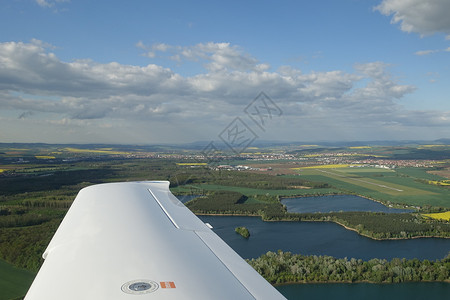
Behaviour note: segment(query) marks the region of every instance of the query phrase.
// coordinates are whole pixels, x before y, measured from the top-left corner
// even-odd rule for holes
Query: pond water
[[[264,222],[258,217],[220,216],[199,216],[202,221],[211,224],[215,232],[243,258],[255,258],[267,252],[280,250],[307,255],[327,255],[339,258],[354,258],[366,260],[377,258],[390,260],[395,257],[411,259],[413,258],[434,260],[444,258],[450,252],[450,239],[428,238],[405,240],[395,240],[379,241],[360,236],[356,232],[347,230],[338,224],[327,222]],[[447,299],[450,292],[450,283],[421,283],[381,284],[358,283],[354,284],[294,284],[275,287],[289,300],[300,299],[343,299],[347,300],[358,299],[373,300],[384,299]],[[367,199],[355,196],[344,196],[340,195],[331,197],[311,197],[304,202],[305,198],[283,200],[289,211],[301,212],[354,211],[399,212]],[[251,235],[248,240],[235,233],[234,228],[239,226],[244,226],[248,228]]]
[[[288,198],[284,199],[280,202],[286,206],[288,212],[303,213],[316,213],[320,212],[325,213],[329,212],[350,211],[365,211],[374,212],[395,213],[412,212],[413,210],[389,208],[380,203],[359,196],[351,195],[331,195],[329,196],[320,196],[308,197]]]
[[[215,232],[243,258],[255,258],[267,252],[280,250],[307,255],[327,255],[339,258],[347,257],[368,260],[372,258],[391,259],[396,257],[410,259],[414,258],[434,260],[443,258],[450,252],[450,239],[430,238],[403,240],[394,240],[378,241],[358,235],[356,232],[347,230],[341,226],[330,222],[264,222],[258,217],[208,216],[199,216],[202,221],[211,224]],[[244,226],[248,228],[251,235],[249,239],[244,239],[233,230],[239,226]]]
[[[450,290],[450,283],[441,283],[422,282],[418,283],[382,284],[370,284],[366,283],[348,284],[343,283],[335,284],[298,284],[277,286],[276,288],[288,299],[292,300],[299,299],[306,299],[311,300],[320,299],[331,299],[358,300],[362,299],[367,300],[392,299],[400,300],[405,299],[431,299],[435,300],[442,299],[448,299]]]
[[[377,241],[359,235],[355,232],[347,230],[341,226],[334,223],[318,222],[264,222],[258,217],[208,216],[199,216],[202,221],[211,224],[215,232],[243,258],[255,258],[269,251],[283,250],[306,255],[328,255],[340,258],[360,258],[366,260],[377,258],[391,259],[397,257],[410,259],[414,258],[434,260],[443,258],[450,252],[450,239],[425,238],[409,240]],[[276,288],[289,300],[300,299],[343,299],[347,300],[358,299],[372,300],[385,299],[447,299],[450,292],[450,283],[422,283],[380,284],[369,284],[365,283],[349,284],[297,284],[276,286]],[[248,228],[251,235],[249,239],[245,239],[233,231],[236,226],[244,226]]]

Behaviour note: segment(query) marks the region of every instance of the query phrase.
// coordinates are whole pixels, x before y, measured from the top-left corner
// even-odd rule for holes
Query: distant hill
[[[212,141],[197,141],[189,143],[182,143],[178,144],[174,143],[160,144],[58,144],[36,143],[0,143],[0,147],[23,148],[23,147],[36,148],[72,147],[82,149],[94,149],[112,147],[118,150],[125,151],[131,151],[138,148],[151,152],[166,151],[170,149],[176,150],[178,149],[199,150],[203,150],[212,142],[217,150],[230,150],[228,145],[224,142],[220,140]],[[450,145],[450,138],[440,138],[442,139],[423,141],[425,140],[403,140],[399,141],[391,140],[363,141],[317,141],[313,142],[309,141],[290,141],[256,140],[249,145],[249,147],[267,148],[276,147],[292,147],[310,145],[315,145],[308,148],[338,148],[347,147],[370,146],[397,146],[428,145],[432,144],[437,145]]]

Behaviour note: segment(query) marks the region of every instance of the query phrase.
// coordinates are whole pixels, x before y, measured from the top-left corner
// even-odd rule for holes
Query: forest
[[[177,165],[179,161],[191,161],[172,158],[135,159],[90,157],[86,160],[76,157],[77,161],[48,161],[3,165],[0,174],[0,258],[14,266],[36,272],[42,264],[42,254],[79,190],[93,184],[109,182],[143,180],[168,180],[174,195],[192,194],[200,196],[185,205],[198,214],[216,214],[258,216],[267,221],[310,221],[335,222],[362,235],[377,239],[409,238],[425,236],[450,237],[450,223],[424,218],[418,213],[389,214],[379,213],[357,212],[313,213],[305,214],[288,213],[280,201],[280,197],[285,196],[333,194],[342,192],[327,183],[305,179],[298,176],[279,176],[252,172],[216,170],[206,166],[189,167]],[[364,262],[323,257],[306,257],[276,253],[266,255],[254,261],[256,269],[265,275],[271,282],[315,281],[349,281],[392,282],[412,280],[448,280],[448,257],[441,262],[407,262],[402,276],[394,276],[401,266],[384,261]],[[319,268],[320,264],[328,263],[330,270],[326,272]],[[348,264],[355,265],[353,269],[344,269]],[[419,264],[419,268],[413,272],[411,268]],[[300,272],[295,268],[303,268]],[[292,263],[294,267],[287,267]]]
[[[450,275],[450,253],[444,259],[435,261],[414,259],[410,260],[395,258],[390,261],[375,258],[368,261],[364,261],[360,259],[335,258],[328,256],[306,256],[299,254],[293,254],[289,252],[278,251],[277,253],[273,252],[268,252],[258,258],[247,260],[250,265],[267,280],[273,284],[293,283],[302,282],[306,283],[335,282],[349,282],[392,283],[430,281],[449,281]]]
[[[100,160],[74,162],[57,164],[51,163],[21,167],[14,171],[6,171],[0,174],[0,258],[20,267],[36,271],[42,261],[40,256],[79,190],[90,185],[104,182],[138,180],[169,180],[173,190],[179,193],[198,193],[200,184],[211,184],[222,190],[201,190],[203,195],[185,204],[197,214],[222,214],[259,216],[268,221],[316,221],[335,222],[354,230],[363,235],[378,239],[401,238],[408,238],[420,236],[432,236],[449,237],[450,227],[448,223],[424,218],[417,214],[398,214],[335,212],[336,213],[299,214],[287,213],[278,196],[274,194],[298,186],[312,187],[314,191],[329,191],[328,184],[304,180],[298,177],[289,177],[234,171],[216,171],[205,167],[193,168],[180,167],[176,165],[177,160],[163,159],[143,159],[139,160],[106,159]],[[248,194],[227,190],[236,186],[244,188],[252,188],[252,193]],[[309,191],[307,188],[298,191]]]
[[[231,191],[216,191],[209,194],[192,200],[186,203],[186,206],[192,211],[197,214],[212,214],[235,215],[260,216],[273,215],[284,215],[285,213],[281,204],[273,198],[266,196],[254,197],[258,199],[265,198],[266,201],[262,201],[249,203],[245,203],[248,199],[248,197],[240,193]]]
[[[195,169],[189,169],[189,171],[179,172],[170,178],[171,187],[175,187],[181,185],[192,185],[208,183],[213,183],[217,185],[243,187],[267,190],[279,190],[292,188],[298,186],[300,186],[317,189],[330,187],[327,183],[310,181],[296,177],[273,176],[271,175],[246,172],[223,170],[214,170],[203,168],[197,168]]]

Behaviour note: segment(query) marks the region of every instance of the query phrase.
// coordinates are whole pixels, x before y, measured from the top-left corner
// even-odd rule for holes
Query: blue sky
[[[450,25],[448,0],[341,0],[289,1],[123,1],[14,0],[0,2],[0,142],[96,143],[171,143],[215,140],[237,117],[261,139],[286,141],[432,139],[450,137]],[[264,127],[258,126],[245,108],[259,103],[252,101],[263,91],[282,113],[276,116],[266,115]]]

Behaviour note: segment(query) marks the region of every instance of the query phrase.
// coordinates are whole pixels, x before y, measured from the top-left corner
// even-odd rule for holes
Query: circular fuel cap
[[[141,280],[135,280],[124,283],[121,288],[123,292],[130,294],[145,294],[150,293],[156,291],[159,287],[159,286],[156,282],[148,280],[143,280],[139,279]]]

